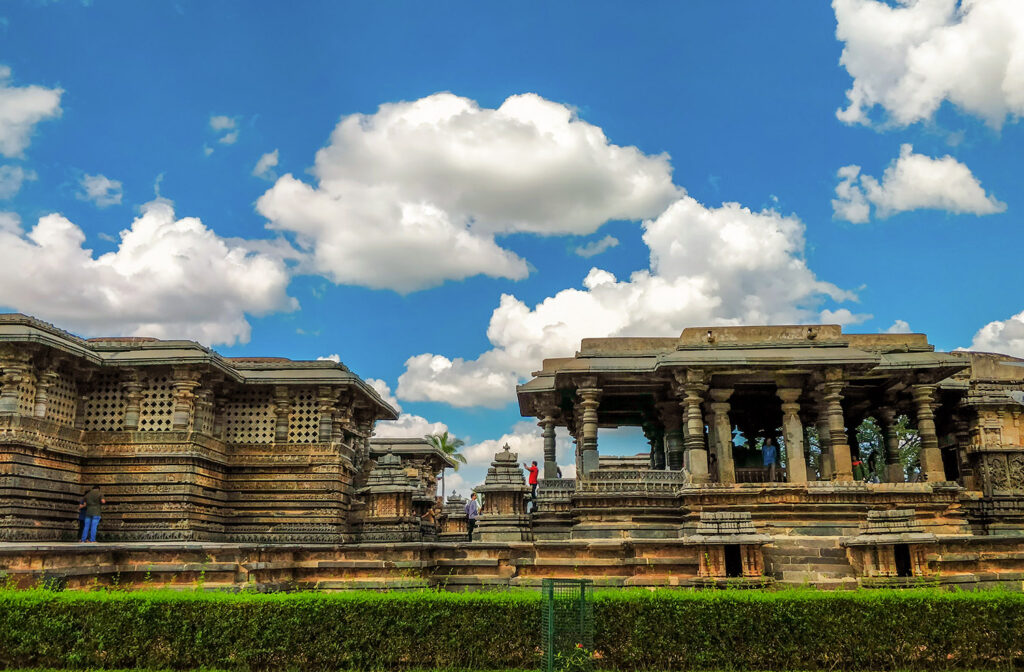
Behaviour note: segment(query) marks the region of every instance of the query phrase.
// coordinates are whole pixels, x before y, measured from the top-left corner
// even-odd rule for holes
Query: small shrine
[[[526,501],[531,488],[526,484],[523,472],[518,463],[518,454],[510,451],[510,446],[506,443],[501,451],[497,453],[487,472],[484,483],[475,490],[485,498],[482,513],[474,532],[474,540],[489,541],[527,541],[531,539],[530,518],[526,511]]]
[[[690,542],[700,544],[698,576],[709,578],[757,578],[765,575],[762,547],[771,541],[771,536],[757,533],[750,512],[724,511],[720,512],[702,511],[700,517],[696,534],[686,539]]]
[[[867,522],[863,531],[860,535],[843,540],[842,545],[848,548],[855,567],[860,569],[863,577],[915,577],[928,575],[926,552],[937,543],[937,537],[934,533],[926,532],[924,526],[916,522],[914,509],[874,510],[867,512]]]
[[[399,456],[389,452],[380,457],[368,476],[367,486],[356,491],[366,497],[366,507],[359,537],[359,541],[411,541],[420,539],[420,519],[413,507],[413,496],[418,490],[415,479],[410,477]]]

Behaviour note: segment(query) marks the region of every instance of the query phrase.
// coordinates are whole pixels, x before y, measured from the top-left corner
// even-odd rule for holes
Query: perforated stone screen
[[[148,379],[142,393],[142,397],[140,405],[139,431],[170,431],[172,427],[174,406],[173,387],[169,378],[165,376],[161,376]]]
[[[292,406],[289,420],[288,443],[314,443],[319,441],[319,430],[321,416],[317,399],[314,388],[298,388],[292,392],[291,398]]]
[[[70,375],[61,372],[48,391],[48,399],[46,413],[46,419],[53,421],[66,426],[74,426],[78,399],[76,383]]]
[[[106,374],[96,379],[91,392],[88,393],[83,405],[83,416],[82,420],[83,428],[87,430],[110,431],[117,431],[123,429],[125,405],[119,378],[116,374]]]
[[[272,389],[263,387],[254,387],[237,391],[231,395],[223,410],[226,441],[234,443],[273,443],[276,418],[273,411]]]
[[[30,377],[26,376],[18,385],[19,402],[18,405],[18,412],[23,415],[32,415],[34,411],[36,388],[34,380]]]

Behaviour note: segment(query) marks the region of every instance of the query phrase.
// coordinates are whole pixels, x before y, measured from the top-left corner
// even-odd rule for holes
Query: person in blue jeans
[[[81,543],[95,543],[97,529],[101,516],[101,506],[106,503],[98,487],[94,485],[90,489],[85,495],[83,500],[80,505],[80,509],[84,509],[85,517],[81,539]]]

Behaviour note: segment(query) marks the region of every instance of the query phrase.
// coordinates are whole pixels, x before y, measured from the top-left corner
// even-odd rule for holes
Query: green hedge
[[[528,592],[454,594],[439,592],[385,593],[306,593],[263,595],[157,591],[139,592],[65,592],[0,590],[0,668],[25,667],[274,670],[539,668],[539,594]],[[1024,595],[1009,592],[953,593],[930,590],[829,592],[802,591],[630,591],[598,592],[595,604],[595,644],[601,668],[624,670],[731,669],[863,669],[880,670],[1007,669],[1024,666]]]

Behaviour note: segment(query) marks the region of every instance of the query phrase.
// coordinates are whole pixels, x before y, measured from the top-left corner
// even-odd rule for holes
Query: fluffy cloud
[[[912,333],[909,323],[905,320],[897,319],[886,331],[885,333],[894,334]]]
[[[220,135],[217,140],[221,144],[233,144],[237,141],[239,134],[237,119],[223,115],[215,115],[210,117],[209,123],[211,130]],[[212,148],[208,153],[212,153]]]
[[[273,168],[277,166],[279,161],[279,153],[277,149],[273,151],[262,155],[257,162],[251,174],[262,179],[271,180],[276,179],[276,174]]]
[[[795,323],[841,318],[850,323],[864,317],[838,311],[819,312],[818,306],[826,299],[841,301],[855,299],[854,295],[816,277],[803,260],[804,226],[798,219],[769,210],[754,212],[732,202],[710,209],[690,197],[680,198],[656,219],[645,221],[643,238],[650,250],[650,269],[634,272],[627,281],[594,267],[583,280],[583,289],[565,289],[531,308],[512,295],[503,295],[497,308],[493,311],[487,333],[493,348],[470,360],[428,353],[410,357],[399,380],[398,393],[402,399],[442,401],[453,405],[501,407],[514,399],[514,384],[539,367],[543,358],[572,355],[583,337],[677,335],[685,326],[708,325]]]
[[[975,335],[969,349],[977,351],[990,352],[1012,355],[1018,357],[1024,357],[1024,311],[1002,321],[993,321],[981,328]]]
[[[61,113],[60,102],[63,90],[59,89],[49,89],[39,86],[15,87],[10,85],[11,71],[9,67],[0,65],[0,155],[8,157],[18,157],[29,144],[31,135],[36,124],[46,119],[58,117]]]
[[[286,174],[258,200],[257,207],[272,228],[295,233],[300,244],[311,251],[311,268],[337,282],[408,292],[475,275],[521,279],[529,272],[525,261],[497,244],[495,235],[516,232],[586,235],[612,219],[639,219],[657,215],[680,192],[672,183],[668,156],[647,156],[634,147],[613,146],[599,128],[578,119],[571,108],[530,94],[509,97],[498,109],[481,108],[475,101],[442,92],[416,101],[382,105],[375,114],[345,116],[334,130],[329,144],[318,152],[312,172],[319,182],[315,188]]]
[[[836,198],[832,202],[835,218],[857,223],[869,222],[872,205],[877,218],[885,218],[900,212],[921,209],[936,209],[958,214],[986,215],[1005,211],[1006,205],[984,191],[980,183],[967,166],[948,155],[938,159],[914,153],[911,145],[905,143],[901,148],[899,157],[887,167],[880,182],[874,177],[860,173],[860,166],[852,165],[841,168],[838,172],[840,181],[836,188]]]
[[[85,174],[80,181],[81,191],[75,194],[79,200],[90,201],[100,208],[121,204],[123,195],[122,183],[116,180],[112,180],[102,175],[93,175]]]
[[[854,80],[847,94],[850,104],[836,113],[843,122],[871,124],[870,114],[875,105],[884,108],[891,123],[902,126],[929,119],[945,100],[967,113],[977,115],[998,129],[1007,117],[1017,117],[1024,113],[1024,4],[1018,0],[899,0],[896,6],[877,0],[832,0],[837,22],[837,38],[845,44],[840,61]]]
[[[604,238],[581,245],[575,248],[575,253],[581,257],[588,258],[599,255],[609,249],[619,245],[619,239],[607,234]]]
[[[403,438],[407,437],[418,438],[431,434],[439,434],[449,431],[446,424],[439,422],[432,422],[420,416],[402,412],[402,408],[386,382],[380,379],[369,378],[365,381],[372,386],[385,402],[389,404],[399,412],[399,418],[394,421],[381,421],[375,424],[374,435],[379,437],[394,438]],[[327,359],[338,362],[338,355],[330,355]]]
[[[24,182],[36,179],[36,174],[32,171],[16,165],[4,165],[0,167],[0,200],[4,200],[12,198],[19,192]]]
[[[142,212],[120,236],[118,250],[96,257],[84,246],[85,236],[81,229],[59,214],[46,215],[26,235],[16,226],[0,227],[0,296],[6,306],[43,318],[87,335],[140,335],[197,339],[205,344],[247,342],[251,328],[245,316],[297,309],[297,302],[285,294],[290,275],[281,258],[252,250],[244,241],[230,241],[220,237],[195,218],[176,219],[172,205],[160,199],[144,205]]]

